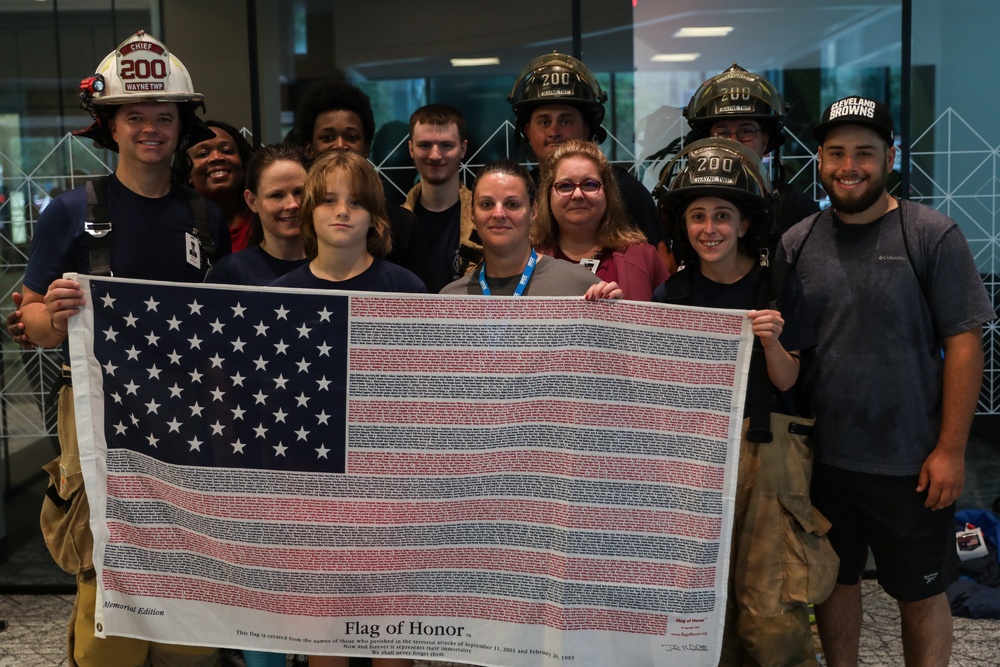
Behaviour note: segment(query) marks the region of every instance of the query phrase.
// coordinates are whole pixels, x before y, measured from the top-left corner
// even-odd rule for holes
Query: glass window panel
[[[159,4],[152,0],[77,0],[65,3],[0,0],[0,61],[5,64],[0,76],[0,303],[5,317],[11,304],[10,293],[20,289],[35,221],[54,196],[82,183],[82,177],[109,172],[114,155],[70,136],[67,132],[88,126],[91,118],[79,108],[78,85],[121,40],[142,27],[156,35]],[[3,460],[2,491],[29,489],[20,495],[36,508],[39,489],[33,488],[40,466],[52,458],[55,415],[53,386],[60,374],[61,350],[24,354],[4,335],[0,361],[0,417],[3,421],[0,456]],[[66,576],[47,558],[18,580],[0,582],[9,585],[45,585],[64,582]],[[25,501],[7,505],[17,516],[15,521],[2,521],[4,506],[0,501],[0,545],[10,526],[12,544],[18,547],[25,536]]]

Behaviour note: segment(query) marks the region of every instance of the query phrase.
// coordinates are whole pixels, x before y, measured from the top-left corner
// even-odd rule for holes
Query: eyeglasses
[[[603,186],[603,182],[596,180],[587,180],[580,183],[568,181],[563,181],[555,182],[552,186],[556,193],[562,196],[567,197],[573,195],[578,187],[584,195],[592,195],[600,192]]]
[[[725,129],[720,128],[711,132],[711,136],[714,138],[734,139],[742,142],[748,142],[754,140],[760,133],[764,131],[762,128],[756,128],[748,126],[738,128],[735,132]]]

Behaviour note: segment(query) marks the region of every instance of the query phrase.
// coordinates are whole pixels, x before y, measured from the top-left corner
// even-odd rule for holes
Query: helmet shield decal
[[[689,186],[704,185],[721,185],[735,187],[742,172],[742,161],[739,156],[734,150],[730,156],[726,148],[713,145],[692,150],[688,156],[688,182]]]
[[[171,70],[168,55],[164,46],[157,42],[142,40],[125,42],[116,52],[116,72],[122,89],[126,92],[165,92]]]

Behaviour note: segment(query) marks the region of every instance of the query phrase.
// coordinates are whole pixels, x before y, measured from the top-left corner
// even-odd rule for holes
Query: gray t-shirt
[[[582,296],[590,286],[600,281],[593,273],[580,265],[557,259],[541,254],[522,296]],[[440,294],[483,295],[479,280],[479,267],[467,275],[447,285],[441,290]],[[512,296],[520,279],[519,275],[508,278],[500,279],[487,278],[491,294],[497,296]]]
[[[777,256],[794,264],[803,285],[807,308],[818,336],[815,359],[806,367],[803,379],[804,397],[818,418],[812,437],[819,462],[857,472],[890,475],[915,475],[936,443],[940,431],[943,359],[940,346],[942,338],[959,334],[996,317],[964,235],[952,220],[928,207],[903,201],[904,221],[913,268],[907,258],[898,209],[869,224],[845,224],[825,210],[813,225],[808,218],[783,235]]]

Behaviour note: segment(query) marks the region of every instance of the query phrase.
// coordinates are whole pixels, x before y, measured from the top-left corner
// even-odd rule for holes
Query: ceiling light
[[[672,37],[724,37],[735,29],[731,26],[718,26],[716,27],[683,27],[674,33]]]
[[[476,66],[499,65],[501,60],[497,57],[485,57],[481,58],[454,58],[450,59],[450,62],[453,67],[467,67]]]
[[[676,53],[672,54],[656,54],[650,59],[654,62],[691,62],[699,58],[701,54],[699,53]]]

